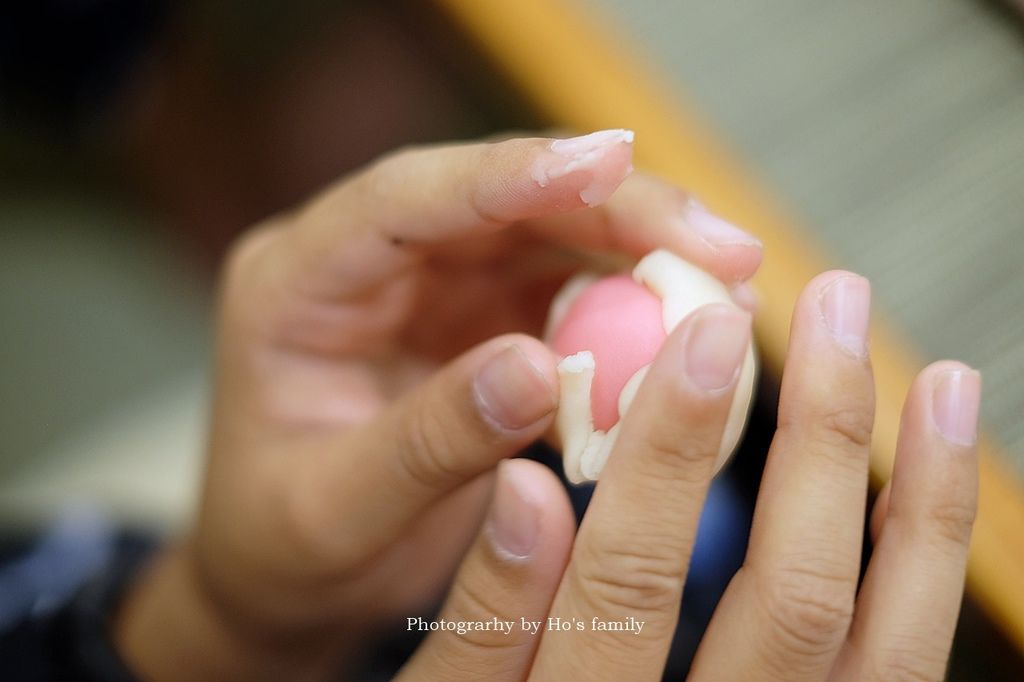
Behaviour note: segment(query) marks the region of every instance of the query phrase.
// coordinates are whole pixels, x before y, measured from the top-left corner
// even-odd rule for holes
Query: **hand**
[[[829,272],[811,281],[796,305],[781,395],[778,425],[761,486],[745,564],[731,582],[704,637],[690,672],[693,680],[943,680],[962,595],[968,544],[976,507],[977,463],[974,442],[980,392],[979,374],[956,362],[937,362],[918,375],[905,404],[892,481],[877,502],[873,522],[875,548],[862,586],[858,589],[874,399],[866,336],[870,291],[866,280],[850,273]],[[563,490],[548,469],[527,460],[502,462],[490,514],[462,565],[440,618],[450,622],[512,621],[511,633],[433,631],[402,672],[402,680],[543,680],[660,680],[676,621],[689,558],[750,322],[746,315],[728,307],[708,306],[693,313],[669,338],[638,393],[575,539],[571,512]],[[633,626],[631,631],[604,631],[594,626],[611,622]],[[547,628],[549,617],[575,626],[566,631]],[[521,627],[523,621],[539,623],[539,635]]]
[[[751,276],[761,260],[760,246],[753,238],[718,220],[662,181],[630,173],[631,147],[626,136],[612,131],[574,140],[519,139],[498,143],[415,149],[394,154],[333,187],[300,211],[273,219],[240,242],[229,260],[222,288],[216,392],[203,503],[194,531],[143,575],[118,617],[116,638],[130,663],[148,678],[317,677],[376,625],[437,600],[481,522],[497,464],[548,430],[557,401],[556,358],[537,338],[550,297],[580,262],[581,249],[638,257],[655,248],[669,248],[733,285]]]

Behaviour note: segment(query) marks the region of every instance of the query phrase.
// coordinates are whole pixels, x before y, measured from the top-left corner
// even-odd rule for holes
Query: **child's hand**
[[[203,505],[192,535],[145,576],[119,619],[118,636],[128,657],[144,673],[192,679],[203,674],[287,677],[324,670],[334,656],[384,619],[409,613],[438,598],[479,526],[494,483],[495,466],[547,431],[558,399],[555,356],[537,339],[551,295],[580,263],[579,249],[638,257],[656,248],[668,248],[734,286],[751,276],[762,258],[758,240],[711,215],[670,185],[638,174],[623,182],[631,169],[632,133],[609,131],[571,140],[517,139],[496,143],[413,149],[394,154],[324,192],[307,206],[260,226],[237,245],[226,268],[221,301],[216,393]]]
[[[873,381],[866,342],[869,290],[866,280],[850,273],[828,272],[812,280],[797,303],[782,388],[777,431],[763,477],[745,563],[730,584],[701,643],[689,677],[695,680],[943,680],[962,595],[968,545],[977,502],[977,460],[974,445],[980,386],[978,374],[954,361],[935,363],[918,375],[905,404],[893,479],[876,506],[872,527],[876,547],[859,591],[869,453],[874,414]],[[689,559],[738,368],[748,319],[729,305],[698,309],[669,337],[639,391],[576,536],[565,494],[549,470],[531,461],[515,460],[502,464],[489,518],[462,566],[440,617],[449,621],[512,621],[512,633],[433,631],[404,670],[402,680],[623,680],[660,680],[677,619]],[[522,628],[523,620],[542,624],[539,637]],[[609,622],[627,629],[607,630]]]
[[[570,248],[587,248],[636,255],[667,247],[733,284],[750,276],[761,259],[758,242],[689,203],[685,195],[652,178],[625,178],[630,164],[629,136],[614,131],[554,144],[541,138],[398,153],[330,190],[308,207],[256,231],[236,249],[225,278],[210,458],[203,504],[194,533],[143,577],[117,619],[117,637],[131,665],[148,678],[320,678],[383,619],[409,615],[436,597],[469,546],[442,616],[446,619],[583,622],[583,632],[433,633],[404,671],[412,679],[659,679],[676,620],[690,552],[750,324],[750,315],[731,306],[707,306],[692,314],[669,336],[628,414],[578,535],[564,491],[549,471],[529,461],[500,462],[548,430],[557,399],[555,356],[536,338],[550,295],[575,264]],[[776,437],[764,475],[747,560],[722,600],[693,666],[697,679],[941,679],[960,602],[976,493],[975,425],[981,388],[977,374],[957,363],[937,363],[921,373],[907,400],[892,487],[877,510],[878,542],[862,589],[857,593],[874,401],[867,342],[869,287],[856,275],[833,271],[811,281],[795,309]],[[595,623],[643,621],[640,631],[604,631]]]

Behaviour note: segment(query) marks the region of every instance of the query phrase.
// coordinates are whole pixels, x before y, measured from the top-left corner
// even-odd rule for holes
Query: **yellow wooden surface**
[[[755,283],[762,297],[756,327],[769,371],[780,372],[787,343],[790,313],[800,290],[815,274],[834,266],[806,233],[801,233],[776,202],[737,163],[709,129],[671,91],[649,64],[641,63],[617,35],[569,0],[436,0],[493,64],[550,123],[582,131],[622,126],[636,131],[636,164],[688,188],[719,213],[756,233],[765,245],[766,257]],[[1024,652],[1024,496],[993,444],[983,437],[981,445],[981,498],[968,567],[968,590]],[[876,319],[871,330],[872,357],[877,381],[877,414],[871,465],[875,485],[889,479],[903,398],[922,362],[884,322]]]

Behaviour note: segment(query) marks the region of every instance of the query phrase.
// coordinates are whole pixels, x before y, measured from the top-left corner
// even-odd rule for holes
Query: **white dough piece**
[[[628,381],[620,394],[618,403],[620,420],[606,432],[594,428],[590,392],[595,369],[595,359],[590,351],[582,351],[565,358],[558,365],[560,384],[560,402],[555,424],[562,445],[564,470],[569,481],[577,484],[598,479],[617,438],[621,421],[625,416],[650,365],[640,368]],[[662,320],[666,333],[671,333],[682,320],[699,307],[713,303],[735,304],[724,284],[709,274],[666,250],[656,250],[641,259],[632,272],[633,278],[662,299]],[[735,449],[743,433],[750,407],[756,371],[756,364],[751,343],[742,367],[725,427],[715,466],[716,473],[723,467]],[[552,302],[547,327],[548,338],[576,298],[597,276],[586,273],[571,278]]]

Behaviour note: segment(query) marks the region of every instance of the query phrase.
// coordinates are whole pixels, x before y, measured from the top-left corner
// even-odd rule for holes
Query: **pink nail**
[[[687,204],[685,212],[685,219],[690,228],[707,243],[714,247],[736,245],[761,247],[762,243],[753,235],[708,211],[704,206],[692,198]]]
[[[977,371],[969,369],[944,370],[936,376],[933,391],[933,400],[932,411],[934,420],[939,432],[946,440],[963,445],[972,445],[976,440],[978,418],[981,394],[981,378]]]
[[[842,347],[855,355],[862,357],[867,356],[867,340],[870,312],[870,284],[867,279],[856,275],[843,275],[832,281],[821,294],[819,303],[824,320],[834,340]]]
[[[488,521],[489,534],[496,551],[502,558],[520,560],[529,557],[536,545],[539,534],[539,512],[537,504],[530,494],[529,481],[523,477],[523,470],[504,461],[498,466],[497,481]]]
[[[749,345],[751,318],[749,314],[730,305],[714,304],[697,313],[686,345],[686,372],[693,383],[709,392],[727,388],[735,381]]]

